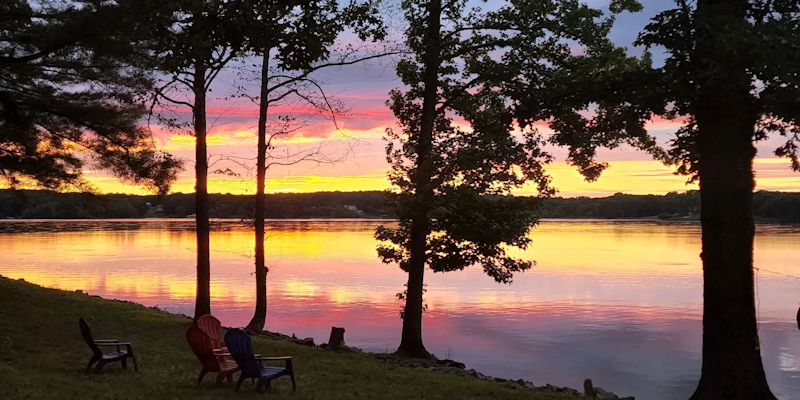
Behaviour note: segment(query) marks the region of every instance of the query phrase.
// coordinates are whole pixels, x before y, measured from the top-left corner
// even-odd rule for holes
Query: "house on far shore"
[[[361,215],[359,214],[363,214],[363,211],[358,209],[356,205],[344,205],[344,207],[347,211],[355,213]]]
[[[163,205],[160,204],[158,205],[153,206],[153,204],[149,202],[146,202],[147,210],[145,217],[148,218],[159,217],[163,217],[164,211]]]

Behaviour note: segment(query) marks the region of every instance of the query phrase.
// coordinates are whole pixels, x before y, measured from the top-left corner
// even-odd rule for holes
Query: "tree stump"
[[[328,343],[328,348],[336,350],[344,349],[345,345],[344,336],[345,330],[343,327],[332,327],[330,337]]]
[[[585,397],[590,398],[596,398],[597,396],[593,383],[591,379],[586,379],[584,382],[584,387]]]

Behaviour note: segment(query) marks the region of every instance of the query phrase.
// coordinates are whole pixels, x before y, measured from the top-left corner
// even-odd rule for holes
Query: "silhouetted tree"
[[[775,399],[767,383],[761,359],[754,300],[753,273],[753,193],[754,185],[753,160],[756,153],[753,143],[773,135],[786,141],[774,151],[776,155],[790,158],[793,170],[800,169],[797,157],[800,139],[800,2],[793,0],[779,1],[743,0],[678,0],[676,8],[658,14],[639,37],[638,44],[664,47],[669,55],[662,67],[652,69],[649,54],[640,59],[627,59],[620,53],[602,60],[600,68],[577,68],[558,78],[572,84],[555,91],[544,92],[531,85],[520,85],[518,108],[524,121],[530,122],[548,117],[527,111],[528,104],[538,104],[544,99],[561,99],[559,114],[549,123],[557,133],[551,141],[570,148],[569,160],[590,178],[595,178],[605,166],[594,161],[597,147],[614,147],[624,142],[649,150],[658,158],[677,165],[680,173],[692,175],[700,183],[702,235],[702,258],[704,274],[703,362],[701,379],[692,399]],[[680,119],[684,123],[670,144],[669,154],[659,153],[643,126],[654,115]],[[522,77],[527,72],[517,64]]]
[[[210,238],[208,190],[208,168],[206,102],[208,92],[214,80],[230,61],[240,56],[245,47],[244,16],[248,3],[243,0],[232,1],[218,0],[168,0],[140,2],[140,7],[151,8],[152,28],[154,39],[150,59],[156,69],[168,76],[157,92],[156,101],[186,107],[192,111],[192,130],[196,139],[195,156],[195,203],[197,246],[197,290],[194,319],[210,312]],[[161,119],[165,122],[172,122],[167,119]]]
[[[293,119],[286,117],[279,119],[273,132],[268,133],[267,122],[270,105],[287,99],[296,98],[323,113],[329,113],[333,116],[340,111],[326,95],[321,85],[313,77],[313,73],[325,68],[352,64],[378,56],[372,55],[359,57],[353,54],[345,54],[335,58],[331,58],[331,50],[337,37],[348,27],[354,27],[361,40],[366,40],[368,36],[379,39],[385,35],[373,2],[353,2],[342,8],[337,0],[299,0],[295,1],[275,0],[253,0],[251,23],[247,32],[251,52],[262,57],[258,99],[259,108],[257,134],[256,181],[255,205],[254,209],[256,301],[254,315],[246,329],[260,332],[264,327],[267,309],[266,275],[268,271],[265,261],[265,195],[266,173],[269,167],[275,165],[292,165],[307,161],[320,162],[328,160],[320,149],[301,150],[292,154],[285,154],[268,162],[268,151],[274,148],[273,141],[285,136],[291,132]]]
[[[549,76],[571,58],[569,42],[590,52],[601,54],[612,47],[606,38],[611,21],[597,21],[603,14],[575,1],[510,1],[489,12],[467,6],[465,1],[445,2],[434,0],[421,2],[406,0],[401,3],[407,20],[406,43],[414,57],[398,63],[397,72],[408,89],[392,91],[389,104],[402,130],[388,130],[387,158],[393,168],[388,177],[396,190],[388,195],[399,222],[399,228],[378,227],[375,238],[391,243],[378,247],[382,262],[399,264],[408,274],[407,290],[397,296],[405,300],[401,344],[396,352],[413,357],[430,357],[421,340],[425,266],[436,272],[459,270],[476,264],[498,282],[510,283],[514,273],[531,268],[532,263],[507,256],[507,246],[525,248],[530,241],[526,234],[538,220],[531,199],[509,196],[512,190],[532,182],[543,197],[553,193],[542,167],[551,157],[540,148],[541,138],[535,129],[524,129],[518,135],[508,96],[516,87],[507,85],[506,78],[517,78],[498,61],[509,57],[539,65],[542,73],[529,76],[543,87],[558,86]],[[539,106],[545,112],[559,103],[546,103]]]
[[[0,178],[12,187],[36,185],[52,189],[62,189],[68,186],[89,189],[81,177],[87,164],[109,171],[124,181],[147,186],[165,194],[182,164],[168,155],[155,149],[149,132],[138,124],[147,112],[143,98],[152,87],[152,74],[129,54],[139,43],[130,27],[134,21],[126,16],[121,6],[107,2],[85,1],[62,2],[44,0],[32,7],[27,0],[7,0],[0,4],[0,127]]]

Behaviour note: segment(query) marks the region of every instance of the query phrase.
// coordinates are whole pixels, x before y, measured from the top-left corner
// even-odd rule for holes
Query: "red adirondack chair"
[[[223,379],[227,379],[231,383],[233,374],[239,371],[239,369],[235,362],[227,361],[222,353],[215,352],[215,347],[210,337],[200,329],[196,327],[190,327],[186,334],[187,341],[193,352],[198,358],[203,366],[199,376],[197,384],[201,383],[205,375],[210,372],[217,372],[217,376],[215,386],[219,386]]]
[[[221,350],[223,352],[227,352],[224,341],[224,332],[222,328],[221,323],[218,319],[209,314],[199,317],[196,323],[198,328],[208,335],[212,342],[215,349]]]

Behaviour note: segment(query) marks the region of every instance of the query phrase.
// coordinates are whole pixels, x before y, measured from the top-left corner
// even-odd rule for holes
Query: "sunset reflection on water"
[[[692,223],[546,221],[533,231],[531,249],[511,253],[538,262],[532,271],[516,276],[513,285],[498,285],[476,268],[444,274],[428,273],[424,335],[427,348],[441,358],[449,356],[487,374],[576,387],[587,377],[608,390],[645,399],[681,399],[691,394],[700,372],[702,297],[699,226]],[[374,226],[383,222],[359,220],[311,221],[269,221],[265,254],[269,268],[267,329],[325,342],[331,326],[345,326],[347,343],[373,351],[393,351],[399,342],[401,304],[396,298],[406,278],[396,265],[382,265],[375,254]],[[1,274],[46,286],[133,301],[191,315],[195,291],[195,242],[192,220],[122,220],[114,221],[0,221]],[[793,322],[800,291],[800,281],[771,272],[800,276],[800,228],[796,225],[758,225],[755,254],[758,277],[760,331],[765,368],[777,397],[790,398],[800,387],[800,334]],[[217,221],[212,232],[212,311],[225,325],[242,326],[250,319],[254,300],[251,226],[237,221]]]

